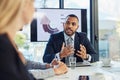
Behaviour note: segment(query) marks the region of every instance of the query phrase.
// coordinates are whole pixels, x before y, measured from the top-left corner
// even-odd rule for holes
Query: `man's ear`
[[[79,26],[79,24],[77,27],[78,30]]]

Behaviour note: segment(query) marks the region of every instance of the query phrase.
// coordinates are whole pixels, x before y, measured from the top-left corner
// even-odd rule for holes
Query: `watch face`
[[[78,80],[90,80],[89,77],[90,76],[84,75],[80,75]]]

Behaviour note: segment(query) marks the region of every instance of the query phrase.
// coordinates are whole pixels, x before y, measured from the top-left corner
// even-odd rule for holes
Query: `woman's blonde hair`
[[[21,15],[22,11],[20,10],[23,10],[25,3],[26,0],[0,0],[0,34],[1,32],[5,32],[5,31],[8,27],[14,28],[14,26],[12,27],[11,24],[13,24],[18,21],[19,18],[17,17],[21,17],[18,15]]]

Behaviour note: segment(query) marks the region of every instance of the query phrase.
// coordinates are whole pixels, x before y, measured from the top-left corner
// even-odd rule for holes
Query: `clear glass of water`
[[[76,57],[69,57],[69,65],[71,69],[75,69],[76,65]]]

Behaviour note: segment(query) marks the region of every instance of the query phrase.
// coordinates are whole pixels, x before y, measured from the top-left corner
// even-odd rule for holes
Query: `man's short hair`
[[[77,18],[78,22],[79,21],[78,17],[74,14],[70,14],[65,18],[67,19],[69,17],[73,17]]]

